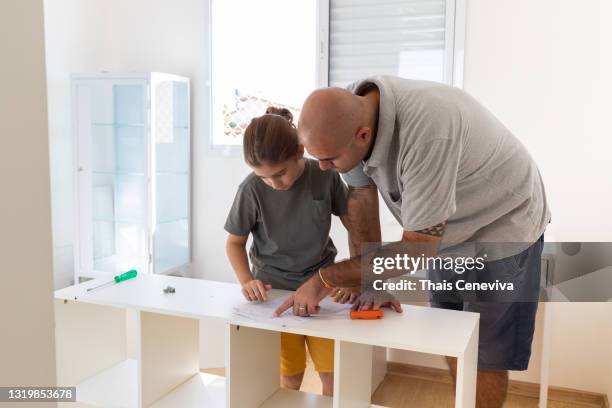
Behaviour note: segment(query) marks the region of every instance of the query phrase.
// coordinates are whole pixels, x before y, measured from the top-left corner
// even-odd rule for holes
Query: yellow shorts
[[[315,366],[316,372],[333,372],[334,366],[334,341],[330,339],[281,332],[281,350],[280,354],[281,360],[280,367],[281,375],[286,376],[293,376],[304,372],[306,367],[306,344],[308,345],[308,349]]]

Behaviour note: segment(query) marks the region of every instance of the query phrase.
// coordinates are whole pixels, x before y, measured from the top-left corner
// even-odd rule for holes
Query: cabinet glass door
[[[190,234],[189,227],[190,205],[190,159],[189,96],[187,83],[167,80],[152,83],[152,134],[154,146],[155,212],[153,239],[154,243],[154,272],[162,273],[186,264],[190,259]]]
[[[147,119],[145,109],[146,86],[142,84],[119,84],[106,81],[100,81],[91,85],[91,133],[90,153],[83,156],[91,158],[91,186],[89,190],[91,203],[91,222],[93,270],[97,272],[117,273],[133,269],[143,272],[147,270],[148,257],[146,233],[147,229]],[[88,166],[83,166],[86,173]]]

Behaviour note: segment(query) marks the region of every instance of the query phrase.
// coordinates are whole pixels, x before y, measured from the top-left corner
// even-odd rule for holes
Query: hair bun
[[[293,124],[293,114],[286,108],[282,108],[271,106],[269,106],[266,110],[265,114],[273,114],[281,116],[287,120],[292,126]]]

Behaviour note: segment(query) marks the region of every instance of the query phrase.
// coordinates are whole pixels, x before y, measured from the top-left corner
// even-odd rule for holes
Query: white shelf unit
[[[190,222],[191,159],[190,100],[189,79],[164,73],[149,72],[145,73],[85,73],[72,75],[72,104],[75,168],[75,282],[92,278],[112,276],[135,268],[140,273],[169,273],[189,266],[191,255]]]
[[[272,319],[257,321],[235,316],[231,311],[244,302],[238,285],[234,284],[160,275],[144,275],[126,282],[88,293],[86,289],[99,283],[100,278],[56,291],[56,337],[58,386],[77,385],[77,401],[94,406],[135,408],[152,407],[228,407],[239,408],[322,407],[331,408],[372,407],[371,396],[381,379],[377,373],[377,350],[384,347],[458,357],[458,368],[455,407],[473,407],[475,402],[477,348],[478,342],[478,314],[405,305],[403,314],[388,312],[383,319],[375,321],[354,321],[347,318],[331,319],[308,319],[298,326],[282,327]],[[280,331],[334,339],[335,348],[334,396],[330,397],[281,389],[279,365]],[[199,319],[220,319],[225,325],[225,360],[226,378],[200,373]],[[126,327],[128,310],[137,312],[135,336],[129,336]],[[136,351],[131,356],[126,338],[136,338]],[[268,294],[272,298],[289,295],[287,291],[272,290]],[[175,287],[176,293],[169,295],[162,291],[168,285]]]

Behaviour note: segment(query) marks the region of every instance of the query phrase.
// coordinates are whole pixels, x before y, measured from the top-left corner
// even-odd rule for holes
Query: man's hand
[[[352,310],[378,310],[382,307],[388,307],[399,313],[402,313],[402,307],[398,300],[391,294],[385,291],[367,290],[361,294],[352,307]]]
[[[293,309],[293,314],[297,316],[307,316],[318,313],[320,301],[326,297],[330,293],[331,289],[325,288],[318,274],[314,274],[311,278],[298,288],[294,295],[290,297],[274,312],[274,316],[277,317],[281,315],[287,310],[291,308]]]
[[[353,304],[357,299],[360,296],[361,292],[359,287],[345,287],[343,288],[334,288],[329,296],[333,298],[335,302],[339,303],[344,304],[348,303]]]
[[[268,300],[266,292],[272,288],[272,286],[268,284],[265,284],[260,280],[253,279],[241,285],[242,287],[242,293],[246,300],[251,301],[266,301]]]

